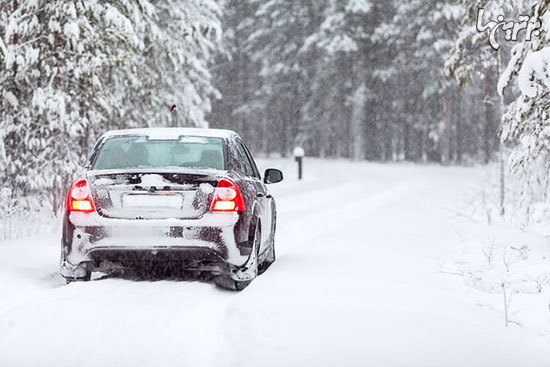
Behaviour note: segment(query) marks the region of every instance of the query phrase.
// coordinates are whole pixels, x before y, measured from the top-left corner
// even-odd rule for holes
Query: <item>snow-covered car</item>
[[[73,182],[68,192],[63,227],[60,273],[69,282],[90,280],[92,271],[108,272],[118,268],[147,269],[151,266],[163,266],[212,274],[217,284],[240,291],[275,261],[274,241],[276,222],[276,203],[265,185],[282,181],[282,172],[276,169],[267,169],[262,179],[251,153],[237,133],[228,130],[177,128],[155,129],[133,129],[108,132],[99,139],[87,161],[82,175]]]

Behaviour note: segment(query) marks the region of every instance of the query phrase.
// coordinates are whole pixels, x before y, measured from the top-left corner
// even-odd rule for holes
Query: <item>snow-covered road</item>
[[[305,181],[297,183],[293,163],[289,160],[272,160],[261,164],[284,168],[288,178],[283,184],[271,186],[279,208],[277,245],[278,261],[242,293],[222,291],[207,283],[166,280],[151,282],[112,278],[66,286],[56,273],[59,253],[57,237],[0,242],[0,366],[399,366],[550,366],[549,341],[526,330],[515,327],[505,328],[501,314],[474,301],[460,278],[438,274],[438,264],[450,258],[458,251],[452,211],[472,186],[477,184],[484,168],[448,168],[436,166],[384,165],[338,161],[306,160]]]

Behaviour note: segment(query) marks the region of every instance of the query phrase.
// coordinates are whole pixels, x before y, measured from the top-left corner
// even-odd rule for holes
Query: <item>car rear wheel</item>
[[[273,223],[272,229],[270,234],[267,253],[265,258],[258,267],[258,274],[262,274],[274,263],[276,259],[275,246],[275,233],[276,227],[275,216],[274,214],[272,223]]]
[[[247,279],[245,280],[237,280],[226,274],[218,276],[215,280],[215,284],[222,288],[238,291],[245,289],[259,273],[259,253],[261,241],[261,226],[259,220],[254,229],[254,234],[252,238],[253,248],[249,259],[247,263],[243,268],[239,270],[239,275],[245,275]]]

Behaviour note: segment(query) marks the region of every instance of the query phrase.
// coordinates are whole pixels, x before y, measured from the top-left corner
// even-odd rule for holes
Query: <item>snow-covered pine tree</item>
[[[136,46],[133,31],[128,20],[114,6],[92,2],[52,1],[4,1],[2,5],[0,35],[5,46],[2,62],[4,79],[0,86],[3,98],[0,119],[5,155],[2,165],[8,178],[6,182],[19,196],[34,193],[49,195],[56,208],[60,206],[64,187],[76,170],[88,145],[88,131],[105,118],[105,112],[112,108],[115,104],[103,87],[101,81],[105,67],[116,64],[128,56],[127,49]],[[119,47],[122,41],[127,41],[127,48]]]
[[[115,73],[114,78],[115,90],[120,93],[125,115],[115,118],[127,121],[133,126],[208,126],[205,116],[211,110],[210,97],[219,98],[219,93],[212,83],[209,67],[220,47],[222,33],[220,20],[222,9],[219,1],[176,0],[153,1],[147,8],[142,20],[137,26],[143,47],[140,53],[133,56],[131,68],[124,73]],[[175,105],[175,112],[169,109]],[[112,121],[116,127],[118,121]]]
[[[482,23],[505,14],[521,14],[526,6],[524,1],[500,0],[495,1],[479,0],[460,0],[459,4],[464,8],[461,31],[453,49],[449,60],[446,65],[446,71],[449,76],[455,78],[461,87],[473,80],[479,79],[484,80],[486,95],[483,101],[485,106],[485,127],[484,131],[485,143],[485,159],[487,163],[491,159],[492,151],[499,151],[500,169],[500,196],[499,200],[500,214],[505,215],[505,179],[504,148],[501,142],[495,140],[494,131],[496,126],[500,130],[503,123],[503,116],[505,108],[503,95],[497,93],[497,78],[501,71],[503,46],[497,51],[489,44],[489,34],[479,32],[477,28],[480,8],[484,10],[484,18]]]
[[[406,159],[426,160],[447,162],[456,161],[461,162],[467,152],[465,143],[467,127],[460,114],[460,95],[453,91],[443,72],[443,67],[449,51],[452,46],[461,12],[460,8],[450,1],[408,0],[401,2],[393,17],[377,28],[374,37],[377,44],[381,46],[386,45],[393,61],[385,66],[380,66],[376,72],[386,88],[390,88],[396,97],[394,107],[386,111],[389,119],[393,119],[399,123],[400,138],[403,154]],[[454,107],[449,105],[455,101]]]
[[[123,0],[110,2],[61,0],[45,1],[36,0],[20,1],[0,0],[0,60],[2,68],[0,75],[0,93],[2,97],[0,112],[1,147],[0,152],[0,176],[4,179],[2,183],[18,196],[36,194],[47,196],[56,209],[61,207],[64,191],[83,160],[91,142],[106,129],[133,126],[167,125],[174,123],[168,108],[176,103],[183,125],[205,125],[204,113],[209,110],[209,98],[216,94],[207,66],[217,49],[221,31],[219,25],[220,6],[214,1],[179,1],[161,0],[152,2]]]
[[[484,98],[480,101],[484,106],[483,128],[481,134],[484,139],[484,149],[485,161],[489,162],[493,157],[494,153],[500,151],[500,143],[495,132],[500,130],[501,118],[503,111],[502,102],[497,92],[497,82],[500,69],[502,48],[497,52],[490,45],[488,32],[481,33],[476,29],[479,9],[485,9],[483,21],[487,22],[495,18],[499,15],[519,12],[523,7],[523,1],[499,0],[495,1],[479,0],[459,0],[459,4],[463,10],[460,31],[445,67],[447,75],[455,80],[462,89],[466,84],[477,83],[485,92]]]
[[[541,21],[542,27],[540,37],[536,37],[531,41],[525,41],[515,46],[512,50],[510,60],[499,81],[499,93],[503,94],[505,89],[513,85],[512,81],[517,80],[521,94],[516,99],[509,107],[504,117],[502,137],[503,141],[515,146],[509,158],[510,166],[519,182],[519,201],[524,204],[522,208],[528,220],[534,208],[541,203],[548,204],[550,184],[550,116],[549,112],[550,102],[550,18],[549,3],[545,1],[534,5],[530,10],[531,21]]]
[[[372,89],[372,61],[376,54],[372,50],[371,34],[381,18],[383,4],[379,1],[363,0],[335,1],[328,0],[322,9],[321,18],[304,41],[302,52],[307,52],[313,56],[318,63],[311,74],[316,92],[311,94],[303,108],[304,132],[308,135],[318,136],[313,140],[308,138],[310,144],[318,147],[320,156],[329,155],[348,156],[356,159],[375,158],[378,138],[375,119],[371,115],[371,107],[376,94]]]
[[[242,109],[252,114],[261,109],[260,122],[269,133],[264,135],[269,141],[265,143],[269,152],[276,151],[285,156],[291,151],[299,133],[302,119],[301,112],[308,91],[304,89],[309,72],[316,62],[300,51],[309,30],[313,28],[320,8],[325,1],[316,2],[273,0],[264,1],[254,0],[248,0],[249,5],[254,9],[253,20],[244,19],[239,27],[245,30],[247,37],[244,46],[252,61],[258,65],[259,71],[260,88],[254,92],[254,98]]]

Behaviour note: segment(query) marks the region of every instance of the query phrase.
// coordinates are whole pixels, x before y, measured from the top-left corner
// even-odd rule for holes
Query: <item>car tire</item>
[[[265,258],[259,266],[259,273],[257,274],[262,274],[274,263],[276,259],[275,244],[276,219],[276,213],[274,210],[273,215],[272,224],[272,228],[269,239],[269,248]]]
[[[253,249],[251,253],[249,260],[245,266],[249,268],[252,267],[256,267],[253,270],[255,274],[254,278],[260,274],[260,265],[258,264],[259,256],[259,249],[261,238],[261,225],[258,219],[258,221],[254,228],[254,236],[252,237],[253,245]],[[214,283],[221,288],[236,291],[242,291],[251,283],[253,279],[245,280],[236,280],[226,273],[215,278]]]
[[[275,261],[276,257],[275,252],[274,243],[271,243],[267,253],[266,257],[258,267],[258,274],[260,275],[264,273]]]

